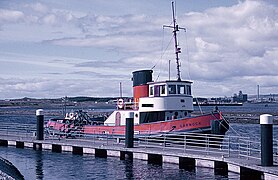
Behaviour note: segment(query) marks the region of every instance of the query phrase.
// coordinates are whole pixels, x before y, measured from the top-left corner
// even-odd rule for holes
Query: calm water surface
[[[29,149],[19,149],[12,147],[0,147],[0,155],[14,164],[26,179],[57,179],[61,180],[78,179],[228,179],[226,176],[214,175],[214,169],[198,168],[194,171],[179,170],[178,165],[170,164],[163,164],[163,166],[149,164],[145,161],[137,160],[133,160],[133,162],[111,157],[105,158],[95,158],[94,156],[86,155],[73,155],[70,153],[55,153],[48,151],[37,151]],[[239,175],[232,173],[229,174],[229,179],[237,179]]]

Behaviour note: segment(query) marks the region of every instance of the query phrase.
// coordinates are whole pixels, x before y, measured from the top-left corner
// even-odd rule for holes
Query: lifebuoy
[[[74,113],[72,112],[70,113],[69,114],[69,119],[72,119],[74,117]]]
[[[124,103],[123,99],[118,99],[117,105],[119,109],[123,109],[124,105]]]

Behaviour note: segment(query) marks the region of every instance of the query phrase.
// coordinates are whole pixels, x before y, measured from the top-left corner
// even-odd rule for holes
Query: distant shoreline
[[[60,105],[59,107],[56,103],[55,105],[49,105],[51,106],[46,105],[42,106],[18,106],[0,107],[0,116],[3,115],[17,115],[15,116],[21,115],[30,116],[34,115],[35,118],[35,113],[36,109],[44,109],[44,112],[45,116],[49,117],[53,117],[62,116],[63,112],[63,107]],[[88,103],[79,104],[78,106],[67,106],[67,108],[68,112],[74,110],[81,110],[79,109],[86,111],[89,115],[108,114],[109,114],[116,109],[115,105],[111,104],[101,103],[90,103],[86,102]],[[229,120],[230,123],[254,124],[259,124],[259,118],[260,114],[264,114],[261,112],[252,113],[234,112],[226,112],[223,114],[225,119]],[[274,120],[274,124],[278,125],[278,115],[274,113],[273,112]],[[193,112],[192,115],[200,115],[200,112]]]

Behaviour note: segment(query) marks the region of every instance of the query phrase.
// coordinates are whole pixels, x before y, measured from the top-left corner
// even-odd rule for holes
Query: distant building
[[[233,102],[247,102],[248,97],[247,94],[243,94],[242,91],[239,91],[239,92],[238,96],[237,94],[233,94],[235,95],[231,98],[233,98]]]

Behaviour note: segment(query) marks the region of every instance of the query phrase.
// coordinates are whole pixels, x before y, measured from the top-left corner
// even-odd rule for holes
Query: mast
[[[121,81],[119,87],[120,85],[120,98],[122,98],[122,84]]]
[[[168,67],[169,65],[168,69],[169,67],[168,71],[169,75],[169,82],[170,80],[170,73],[171,75],[170,71],[170,67],[171,63],[170,65],[171,61],[170,59],[169,62]]]
[[[172,0],[172,10],[173,22],[173,26],[170,26],[164,25],[163,28],[165,27],[172,28],[173,30],[174,42],[176,58],[177,74],[177,81],[181,81],[180,69],[179,54],[180,52],[181,54],[181,48],[179,47],[178,46],[177,33],[180,29],[185,30],[187,29],[180,27],[179,27],[176,21],[174,3]]]

